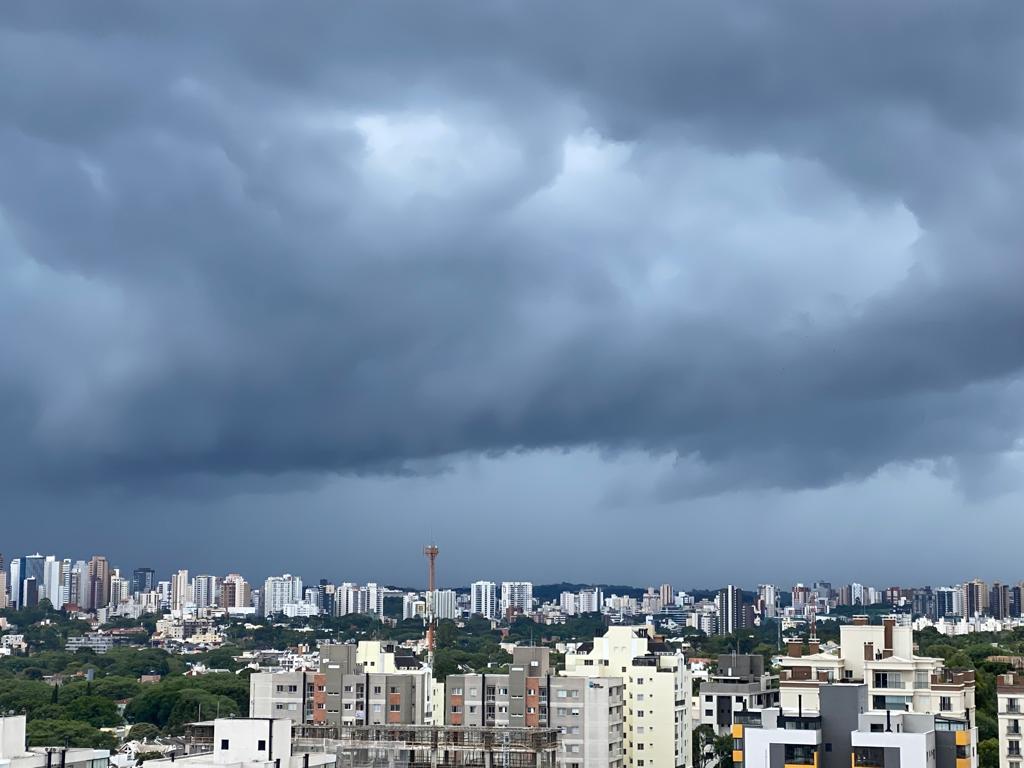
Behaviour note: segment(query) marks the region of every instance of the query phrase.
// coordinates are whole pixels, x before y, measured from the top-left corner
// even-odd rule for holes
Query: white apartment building
[[[292,721],[288,719],[221,718],[210,722],[196,723],[189,727],[198,736],[203,733],[212,743],[212,751],[205,751],[181,757],[149,760],[153,765],[168,766],[186,766],[190,768],[332,768],[337,762],[337,756],[328,752],[306,752],[297,755],[293,747],[292,734]]]
[[[559,603],[559,608],[562,613],[567,616],[577,615],[578,611],[578,594],[574,592],[564,591],[560,594]]]
[[[335,616],[341,616],[352,614],[372,614],[383,617],[383,601],[385,592],[384,588],[375,583],[369,583],[362,586],[349,582],[345,582],[335,588]]]
[[[192,600],[195,604],[197,608],[206,608],[217,605],[220,597],[219,591],[219,581],[216,576],[208,575],[198,575],[192,579]]]
[[[472,615],[478,615],[488,619],[497,619],[499,615],[499,608],[497,596],[497,585],[490,581],[476,581],[471,584],[471,606],[470,611]]]
[[[624,767],[629,768],[675,768],[679,766],[691,766],[691,701],[692,677],[682,653],[669,647],[648,625],[638,626],[612,626],[604,636],[583,644],[573,653],[566,654],[564,675],[600,678],[621,678],[624,683]]]
[[[1017,673],[1007,673],[997,677],[996,685],[999,753],[999,768],[1021,768],[1023,760],[1021,746],[1024,721],[1024,676]]]
[[[603,593],[599,588],[595,587],[594,588],[584,589],[578,593],[576,603],[579,613],[598,613],[602,611],[603,597]]]
[[[263,609],[263,615],[268,616],[283,613],[286,605],[291,604],[301,603],[303,595],[302,581],[300,577],[289,574],[285,574],[281,576],[273,576],[266,579],[261,597]]]
[[[188,569],[178,571],[172,576],[171,585],[171,591],[170,606],[173,611],[181,611],[187,604],[191,602],[191,587]]]
[[[432,613],[437,619],[453,619],[458,618],[460,614],[457,603],[457,593],[453,590],[436,590],[427,593],[427,604],[428,614]]]
[[[114,569],[111,576],[110,585],[110,594],[109,607],[114,609],[131,599],[131,585],[130,580],[121,576],[119,569]]]
[[[533,608],[533,586],[531,582],[511,582],[507,581],[501,583],[501,616],[508,616],[510,611],[514,613],[530,613]]]

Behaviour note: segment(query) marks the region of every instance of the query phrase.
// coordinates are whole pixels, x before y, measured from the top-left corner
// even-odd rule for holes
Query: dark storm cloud
[[[241,489],[260,476],[403,471],[444,455],[590,446],[678,453],[682,467],[669,494],[702,494],[740,487],[817,488],[867,475],[893,462],[950,461],[982,467],[1019,441],[1024,334],[1021,245],[1024,11],[1014,4],[667,4],[642,15],[616,4],[474,4],[444,11],[437,5],[108,4],[102,7],[31,2],[7,7],[0,32],[0,301],[0,418],[9,488],[123,487],[161,491],[204,475]]]

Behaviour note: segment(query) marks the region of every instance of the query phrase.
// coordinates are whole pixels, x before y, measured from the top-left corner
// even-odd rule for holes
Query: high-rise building
[[[593,643],[584,644],[574,653],[566,654],[564,676],[572,677],[598,678],[610,685],[614,685],[608,677],[623,681],[624,695],[623,730],[626,768],[643,768],[650,766],[669,768],[692,765],[692,753],[690,745],[692,677],[681,652],[673,649],[648,625],[638,626],[611,626],[603,637],[594,638]]]
[[[133,571],[131,588],[134,595],[154,591],[156,583],[156,574],[153,568],[141,567]]]
[[[1010,606],[1010,589],[1008,585],[994,582],[990,590],[989,607],[989,613],[993,618],[1002,620],[1011,617]]]
[[[96,555],[89,560],[87,568],[86,602],[85,606],[87,610],[94,611],[98,608],[106,607],[110,600],[110,568],[107,557]]]
[[[700,724],[712,726],[721,736],[729,733],[735,721],[735,713],[775,706],[778,702],[778,691],[774,687],[774,677],[765,669],[764,656],[732,653],[720,655],[715,672],[710,675],[708,680],[700,684]]]
[[[777,614],[777,610],[779,606],[778,588],[772,584],[762,584],[758,586],[758,598],[761,608],[763,618],[775,618]]]
[[[4,568],[3,557],[0,553],[0,610],[4,610],[8,608],[9,604],[7,584],[7,574]]]
[[[46,557],[43,566],[44,570],[43,587],[44,594],[40,594],[40,599],[45,597],[55,609],[60,609],[63,607],[62,598],[62,561],[51,555]]]
[[[226,610],[246,608],[252,605],[250,584],[239,574],[233,573],[228,575],[221,581],[221,594],[219,605]]]
[[[171,586],[170,607],[172,611],[180,611],[184,609],[186,605],[192,602],[191,587],[188,569],[183,569],[174,573],[171,580]]]
[[[459,617],[459,610],[457,604],[457,596],[455,590],[436,590],[427,593],[427,599],[428,615],[432,615],[439,619],[454,619]]]
[[[501,583],[501,613],[503,617],[519,613],[525,614],[531,612],[533,608],[533,586],[531,582],[511,582],[507,581]]]
[[[953,587],[938,587],[933,591],[934,599],[934,608],[935,618],[942,618],[960,615],[958,608],[959,606],[959,597],[960,593],[958,589]]]
[[[659,595],[663,606],[668,606],[673,604],[674,600],[674,595],[671,583],[663,583],[659,589]]]
[[[119,569],[114,569],[110,578],[110,587],[109,608],[114,609],[131,598],[131,581],[127,578],[121,576]]]
[[[488,619],[496,619],[499,615],[497,596],[497,587],[495,583],[490,581],[476,581],[471,584],[471,607],[470,611],[472,615],[478,615]]]
[[[191,583],[192,597],[192,602],[199,608],[206,608],[217,605],[220,598],[220,594],[218,580],[217,576],[207,575],[198,575],[193,578]]]
[[[603,593],[601,589],[597,587],[582,589],[577,596],[576,605],[579,613],[597,613],[601,612],[603,601]]]
[[[967,618],[982,615],[989,615],[989,591],[986,583],[978,578],[965,583],[961,585],[962,597],[962,603],[965,611],[962,615]]]
[[[269,616],[284,613],[286,605],[301,603],[303,598],[303,589],[301,577],[285,574],[281,576],[273,576],[266,579],[261,593],[262,609],[262,615]]]
[[[10,571],[10,577],[8,586],[10,594],[10,605],[15,609],[21,608],[21,558],[16,557],[12,559],[9,567]]]
[[[731,634],[742,628],[744,623],[743,597],[741,588],[730,585],[719,590],[718,596],[719,624],[718,633],[722,635]]]

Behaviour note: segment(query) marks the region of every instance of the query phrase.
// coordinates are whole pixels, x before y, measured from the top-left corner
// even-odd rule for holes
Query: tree
[[[156,726],[150,723],[137,723],[131,727],[128,733],[128,739],[133,740],[144,741],[151,740],[161,735],[160,729]]]
[[[102,732],[87,723],[64,719],[38,719],[27,722],[27,735],[30,746],[61,746],[66,743],[70,746],[114,750],[118,747],[116,738],[110,734]]]
[[[701,724],[694,729],[692,743],[693,765],[697,768],[705,768],[715,759],[714,744],[716,734],[713,726],[706,724]]]
[[[117,705],[112,699],[96,695],[78,697],[65,707],[68,718],[88,723],[97,728],[119,726],[122,722]]]
[[[998,768],[999,762],[999,745],[998,738],[990,738],[980,741],[978,746],[979,764],[980,768]]]

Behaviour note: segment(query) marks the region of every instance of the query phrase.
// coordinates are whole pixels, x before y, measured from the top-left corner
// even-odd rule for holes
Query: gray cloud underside
[[[643,15],[614,3],[400,5],[24,3],[7,5],[0,27],[0,356],[0,454],[9,484],[156,488],[201,474],[237,478],[292,473],[401,471],[444,455],[587,446],[675,453],[700,468],[672,491],[687,495],[740,487],[820,488],[898,462],[933,461],[977,468],[1020,446],[1024,333],[1022,261],[1024,10],[1019,4],[886,3],[664,4]]]

